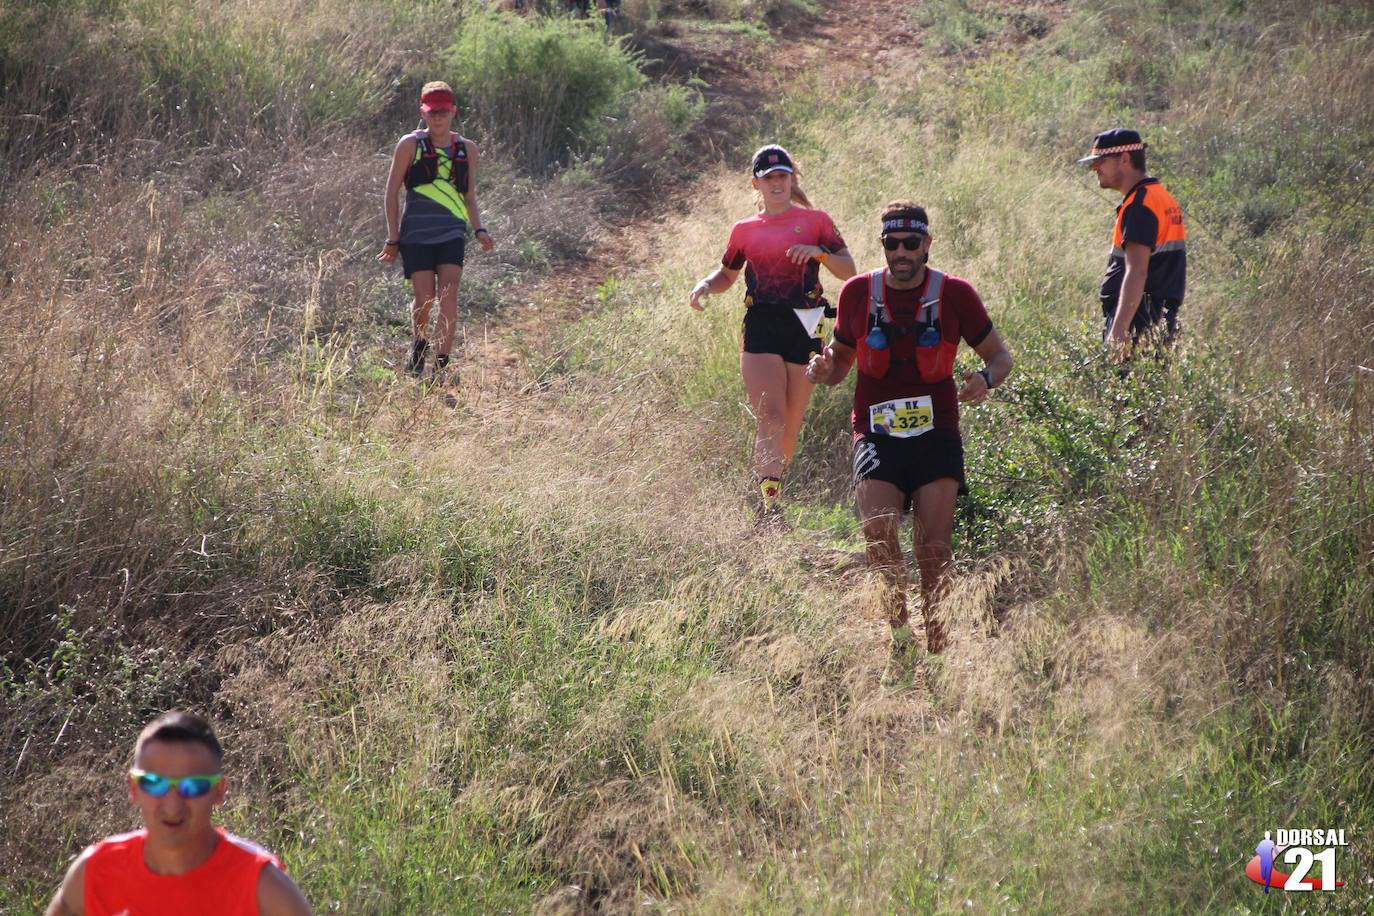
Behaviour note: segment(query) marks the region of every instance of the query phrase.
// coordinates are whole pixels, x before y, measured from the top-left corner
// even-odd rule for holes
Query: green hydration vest
[[[454,134],[455,141],[451,150],[437,149],[431,141],[427,129],[415,131],[416,148],[414,158],[406,176],[405,183],[408,190],[426,197],[445,207],[458,218],[468,222],[469,218],[464,197],[469,185],[469,169],[466,143],[462,137]]]

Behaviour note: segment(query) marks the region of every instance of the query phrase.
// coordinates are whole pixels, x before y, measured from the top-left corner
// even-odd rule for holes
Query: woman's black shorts
[[[854,443],[853,470],[856,485],[863,480],[881,480],[893,484],[905,495],[904,509],[909,510],[913,494],[921,487],[942,478],[951,478],[959,482],[959,495],[966,494],[963,445],[960,433],[934,429],[919,436],[908,438],[900,438],[879,434],[865,434]]]
[[[821,338],[808,336],[792,307],[756,304],[746,308],[742,322],[743,334],[743,350],[748,353],[780,355],[786,362],[804,365],[808,363],[812,354],[821,352],[822,346]]]
[[[462,267],[464,263],[465,251],[465,238],[459,237],[452,240],[436,244],[411,244],[403,243],[399,246],[405,279],[410,279],[414,273],[422,271],[436,271],[440,264],[450,264]]]

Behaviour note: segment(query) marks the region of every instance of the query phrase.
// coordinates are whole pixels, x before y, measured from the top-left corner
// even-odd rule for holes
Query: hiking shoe
[[[407,371],[418,378],[423,375],[428,347],[428,341],[423,339],[417,339],[412,342],[407,363]]]
[[[779,478],[760,478],[757,484],[758,488],[749,501],[754,514],[755,528],[761,532],[774,533],[785,533],[791,530],[791,525],[786,521],[781,496],[781,488]]]
[[[450,363],[450,358],[448,354],[440,354],[436,356],[430,383],[435,386],[452,385],[457,385],[459,378],[458,368]]]
[[[774,511],[780,507],[781,499],[781,483],[779,478],[771,477],[759,479],[759,499],[764,512]]]

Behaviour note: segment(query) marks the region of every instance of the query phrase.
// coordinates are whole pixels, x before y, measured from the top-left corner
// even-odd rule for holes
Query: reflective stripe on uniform
[[[1149,210],[1156,220],[1156,237],[1151,243],[1152,252],[1176,250],[1183,250],[1186,236],[1181,209],[1173,198],[1157,179],[1144,179],[1127,197],[1118,209],[1112,237],[1113,255],[1120,255],[1124,253],[1123,223],[1126,212],[1131,206],[1142,206]]]

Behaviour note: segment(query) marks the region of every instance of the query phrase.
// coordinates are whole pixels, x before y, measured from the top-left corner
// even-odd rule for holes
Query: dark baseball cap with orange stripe
[[[1146,145],[1137,131],[1129,129],[1115,128],[1097,134],[1088,155],[1077,160],[1078,163],[1090,162],[1105,156],[1145,149]]]

